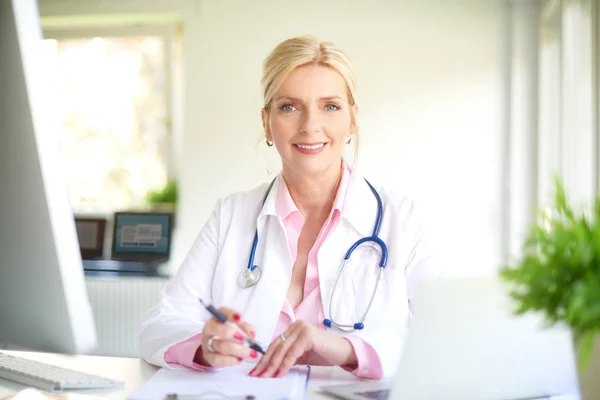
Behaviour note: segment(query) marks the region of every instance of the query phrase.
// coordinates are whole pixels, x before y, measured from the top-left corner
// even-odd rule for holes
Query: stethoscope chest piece
[[[245,268],[240,274],[238,278],[238,283],[241,288],[248,288],[254,286],[260,279],[261,275],[261,271],[260,267],[256,266],[252,269]]]

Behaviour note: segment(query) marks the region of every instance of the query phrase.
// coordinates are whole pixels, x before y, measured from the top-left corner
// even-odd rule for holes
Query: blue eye
[[[279,107],[280,110],[286,112],[290,112],[294,110],[294,107],[290,104],[284,104]]]
[[[339,107],[337,105],[333,104],[329,104],[324,108],[328,111],[334,111],[339,110]]]

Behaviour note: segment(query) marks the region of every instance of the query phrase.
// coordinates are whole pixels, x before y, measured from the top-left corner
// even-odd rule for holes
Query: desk
[[[67,368],[98,375],[108,378],[120,380],[125,382],[125,389],[92,394],[103,399],[118,400],[126,399],[134,393],[148,379],[159,369],[139,359],[133,358],[105,357],[99,356],[72,356],[43,353],[12,351],[4,351],[8,354],[33,359],[41,362],[45,362]],[[309,382],[309,392],[308,399],[326,399],[331,400],[332,398],[320,392],[320,387],[328,385],[350,383],[359,380],[351,374],[339,368],[323,367],[312,367],[311,378]],[[6,380],[0,379],[0,400],[26,387]],[[74,397],[68,400],[77,400],[77,396]]]
[[[90,356],[71,356],[43,353],[8,351],[6,353],[68,368],[119,380],[125,382],[125,389],[97,393],[93,395],[103,399],[117,400],[126,399],[130,396],[148,379],[159,369],[139,359],[129,358]],[[325,367],[312,367],[307,399],[312,400],[324,400],[333,398],[322,393],[320,388],[324,386],[355,382],[359,380],[351,374],[339,368]],[[0,400],[24,388],[24,386],[8,381],[0,379]],[[552,400],[580,400],[576,393],[563,396],[552,398]],[[74,396],[68,400],[77,400],[77,396]]]

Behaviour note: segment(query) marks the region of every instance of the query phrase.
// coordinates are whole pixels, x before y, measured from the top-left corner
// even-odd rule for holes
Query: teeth
[[[297,144],[298,147],[304,149],[309,149],[311,150],[318,149],[324,146],[324,144],[308,145],[303,145]]]

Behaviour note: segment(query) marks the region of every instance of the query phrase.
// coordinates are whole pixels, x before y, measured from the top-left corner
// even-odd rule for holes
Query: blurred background
[[[349,54],[357,70],[360,138],[357,166],[372,182],[385,184],[416,199],[427,217],[449,275],[478,275],[496,271],[519,250],[524,229],[553,193],[553,174],[562,176],[572,198],[585,205],[598,191],[598,1],[594,0],[306,0],[301,2],[262,0],[38,0],[44,38],[45,86],[50,97],[47,112],[58,121],[64,172],[74,213],[81,215],[110,216],[118,210],[160,207],[161,200],[153,201],[149,193],[162,190],[177,216],[168,270],[175,273],[219,197],[263,183],[280,170],[276,150],[263,144],[260,116],[262,104],[260,82],[262,61],[277,43],[294,35],[311,34],[339,45]],[[137,328],[141,314],[155,301],[165,280],[88,278],[99,331],[99,354],[137,355]]]

